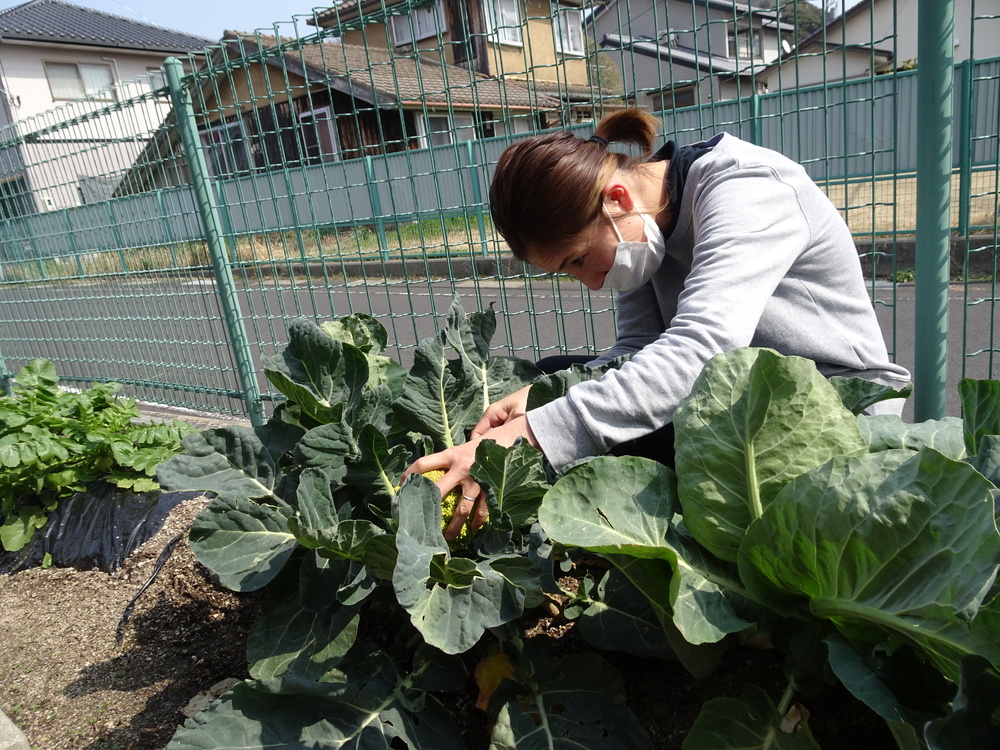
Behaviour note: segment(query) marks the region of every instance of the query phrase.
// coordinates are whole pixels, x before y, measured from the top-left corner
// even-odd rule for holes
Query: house
[[[794,41],[794,27],[779,20],[776,11],[727,0],[635,0],[627,3],[612,0],[598,4],[587,21],[599,46],[615,56],[623,79],[626,98],[631,102],[658,111],[735,98],[760,92],[754,74],[778,56],[784,44]]]
[[[162,86],[161,66],[166,57],[184,55],[212,44],[211,40],[142,23],[58,0],[34,0],[0,11],[0,219],[106,199],[114,189],[114,179],[108,180],[109,165],[120,164],[125,170],[139,151],[134,139],[136,122],[122,117],[104,117],[98,122],[57,128],[43,114],[62,104],[73,107],[73,118],[81,120],[139,92],[143,88],[154,91]],[[141,129],[153,126],[170,108],[165,104],[144,109],[144,117],[154,122],[140,124]],[[86,157],[81,156],[81,142],[88,145]]]
[[[780,58],[758,74],[758,80],[771,91],[856,79],[914,66],[918,57],[918,0],[861,0],[826,25],[801,40],[795,48],[784,52]],[[1000,0],[954,0],[955,33],[954,58],[956,63],[968,59],[982,59],[1000,56]]]
[[[537,93],[555,97],[562,103],[559,121],[564,123],[588,121],[594,118],[595,107],[602,98],[619,96],[621,92],[606,90],[592,81],[593,67],[584,33],[582,0],[432,0],[411,11],[398,0],[349,0],[316,15],[315,24],[336,30],[347,44],[392,50],[398,54],[414,54],[464,68],[486,77],[520,84]],[[529,117],[509,121],[507,127],[516,132],[526,132],[540,126]],[[610,106],[621,106],[619,100],[610,102]]]
[[[197,77],[200,83],[192,99],[201,139],[208,152],[208,167],[214,177],[227,178],[274,169],[293,168],[462,142],[501,134],[504,121],[535,117],[538,112],[559,111],[560,101],[517,84],[506,85],[488,76],[413,54],[319,38],[289,39],[228,31]],[[185,184],[189,181],[175,128],[165,128],[146,148],[118,190],[118,195]]]

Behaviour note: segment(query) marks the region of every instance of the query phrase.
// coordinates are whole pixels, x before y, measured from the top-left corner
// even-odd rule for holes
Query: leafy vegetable
[[[266,361],[268,378],[288,397],[264,428],[209,431],[185,440],[186,452],[160,466],[160,481],[172,489],[211,489],[218,495],[192,528],[191,548],[221,582],[239,591],[268,587],[269,597],[248,644],[251,679],[176,732],[172,749],[275,746],[451,748],[463,744],[439,697],[464,685],[463,657],[485,646],[489,656],[477,670],[481,707],[488,712],[491,748],[650,747],[650,740],[625,705],[621,677],[596,654],[553,655],[540,639],[524,639],[525,612],[555,594],[588,643],[652,658],[677,659],[697,677],[713,669],[733,641],[752,635],[786,650],[788,685],[781,697],[748,686],[741,699],[711,699],[687,735],[686,748],[815,748],[804,704],[834,678],[885,721],[903,748],[944,747],[963,735],[993,739],[1000,672],[1000,606],[997,594],[1000,542],[995,520],[1000,447],[992,381],[967,381],[961,386],[968,417],[909,426],[896,418],[863,416],[869,405],[904,393],[851,379],[825,380],[810,361],[747,348],[714,357],[676,413],[676,468],[630,456],[592,458],[555,477],[532,446],[479,443],[471,473],[484,490],[490,521],[455,546],[442,533],[454,510],[442,501],[433,475],[398,479],[417,456],[463,442],[487,404],[531,382],[529,409],[606,370],[580,367],[543,378],[530,363],[488,357],[495,321],[492,310],[466,315],[455,300],[439,334],[421,343],[407,372],[383,355],[386,333],[368,316],[351,316],[320,325],[298,320],[289,328],[289,350]],[[569,572],[580,554],[596,554],[613,567],[576,575],[580,587],[560,588],[556,563]]]
[[[140,416],[134,400],[115,396],[122,386],[116,383],[94,383],[89,389],[76,393],[61,388],[54,363],[40,358],[25,365],[16,376],[12,395],[0,398],[0,547],[12,552],[22,548],[47,521],[48,513],[56,508],[60,499],[85,490],[90,483],[102,480],[139,493],[159,489],[155,478],[157,466],[181,450],[181,440],[194,429],[182,422],[137,424]]]

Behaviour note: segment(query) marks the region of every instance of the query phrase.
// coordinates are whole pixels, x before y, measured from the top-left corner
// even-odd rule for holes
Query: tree
[[[824,10],[808,0],[759,0],[759,6],[772,8],[777,7],[781,21],[795,26],[795,39],[801,39],[827,23],[827,19],[824,15]],[[839,9],[842,0],[826,0],[826,8],[827,12],[836,5]]]

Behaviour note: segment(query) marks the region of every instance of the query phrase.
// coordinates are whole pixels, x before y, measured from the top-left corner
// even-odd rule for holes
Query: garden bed
[[[38,750],[158,750],[165,748],[193,698],[226,678],[246,678],[245,637],[258,612],[259,594],[237,594],[213,585],[183,539],[137,603],[120,647],[114,639],[124,608],[149,577],[161,550],[188,525],[207,500],[195,499],[176,507],[161,531],[139,548],[116,573],[36,568],[0,578],[0,706]],[[739,696],[745,686],[753,683],[776,695],[783,689],[782,658],[776,651],[740,647],[706,680],[693,680],[679,664],[603,652],[625,678],[629,705],[640,718],[658,750],[678,749],[695,718],[709,697]],[[826,750],[895,747],[882,722],[839,688],[830,688],[807,705],[814,735]],[[575,624],[562,618],[554,601],[534,612],[529,634],[555,640],[561,653],[594,650],[582,641]],[[466,691],[455,696],[452,707],[472,749],[487,747],[486,716],[475,707],[475,686],[471,682]]]

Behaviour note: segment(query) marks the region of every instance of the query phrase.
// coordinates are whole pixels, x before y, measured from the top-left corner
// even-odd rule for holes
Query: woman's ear
[[[604,199],[609,202],[617,204],[619,209],[624,213],[631,212],[634,208],[634,202],[627,186],[616,180],[610,180],[605,186],[602,192]]]

